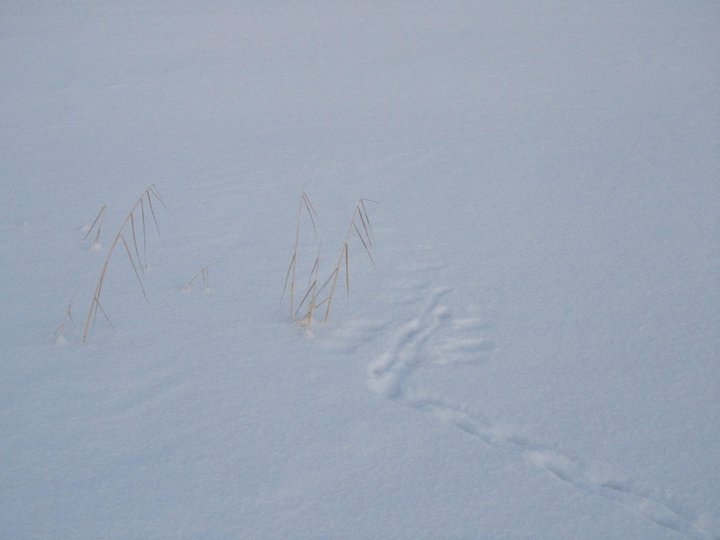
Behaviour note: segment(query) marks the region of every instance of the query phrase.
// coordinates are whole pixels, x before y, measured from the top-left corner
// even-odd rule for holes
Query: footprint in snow
[[[563,454],[546,444],[535,442],[531,436],[497,422],[493,422],[478,413],[453,403],[443,397],[435,398],[409,386],[409,382],[416,371],[427,365],[445,365],[449,370],[454,365],[487,360],[496,348],[494,341],[487,335],[492,325],[480,306],[470,306],[464,316],[455,318],[442,301],[451,291],[448,287],[431,288],[416,280],[407,283],[408,297],[413,299],[412,304],[419,304],[422,300],[417,295],[424,294],[423,307],[412,317],[397,326],[388,341],[383,352],[368,365],[367,386],[378,394],[428,414],[455,427],[482,442],[523,457],[527,462],[578,490],[613,501],[635,515],[687,537],[702,540],[712,540],[720,537],[709,532],[697,519],[661,500],[632,487],[630,483],[596,471],[579,460]],[[435,265],[418,268],[417,272],[433,272],[437,270]]]

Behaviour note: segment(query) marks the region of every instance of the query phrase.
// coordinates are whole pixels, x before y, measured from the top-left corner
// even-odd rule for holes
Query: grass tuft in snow
[[[130,263],[146,302],[148,298],[140,273],[144,272],[146,267],[145,262],[146,247],[147,211],[149,213],[159,234],[159,228],[153,203],[153,199],[169,211],[154,185],[150,185],[135,202],[126,216],[105,257],[86,318],[81,339],[84,343],[88,338],[90,331],[94,325],[99,310],[112,329],[113,325],[101,304],[101,296],[105,279],[112,256],[118,246],[122,245]],[[142,251],[140,247],[139,236],[142,241]]]
[[[198,280],[202,280],[203,288],[204,292],[211,292],[209,278],[209,269],[210,267],[220,263],[222,261],[217,261],[207,265],[203,267],[191,277],[191,278],[182,288],[183,292],[191,292],[193,289],[192,284]]]
[[[290,310],[291,318],[306,329],[307,334],[312,334],[312,326],[318,310],[324,307],[322,321],[326,322],[329,318],[339,279],[344,272],[346,295],[350,297],[350,247],[353,237],[358,239],[371,263],[375,267],[372,251],[374,243],[374,235],[366,204],[377,202],[369,199],[359,199],[351,218],[339,257],[328,278],[320,286],[321,247],[318,248],[318,253],[311,268],[305,292],[296,309],[295,304],[296,274],[300,236],[302,210],[304,208],[312,223],[314,231],[317,235],[316,223],[317,214],[307,195],[303,191],[298,208],[294,248],[290,264],[287,270],[282,298],[290,286]],[[329,289],[323,299],[322,293]]]

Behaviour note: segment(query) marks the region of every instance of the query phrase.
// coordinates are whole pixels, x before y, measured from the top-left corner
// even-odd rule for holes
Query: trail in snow
[[[456,363],[472,362],[496,349],[493,341],[482,335],[487,326],[481,317],[454,318],[450,311],[441,301],[452,290],[447,287],[432,288],[428,280],[407,289],[420,297],[402,300],[405,304],[420,303],[423,294],[426,300],[418,315],[399,325],[394,332],[385,351],[368,366],[367,385],[373,392],[433,416],[492,446],[521,455],[526,461],[577,489],[616,502],[634,514],[690,538],[701,540],[717,540],[720,536],[704,529],[687,514],[630,486],[628,482],[596,475],[579,460],[563,454],[523,434],[513,431],[445,398],[422,395],[410,388],[408,383],[414,373],[430,364],[451,366]],[[442,329],[444,337],[439,337]]]

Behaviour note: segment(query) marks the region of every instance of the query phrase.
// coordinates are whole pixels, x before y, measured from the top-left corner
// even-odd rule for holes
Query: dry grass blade
[[[148,193],[153,195],[158,201],[172,217],[175,217],[173,213],[160,196],[159,192],[154,184],[151,184],[147,190]]]
[[[311,281],[316,274],[319,266],[320,257],[318,255],[315,260],[308,279],[306,286],[309,286]]]
[[[337,273],[337,267],[330,275],[318,291],[318,294],[321,294],[322,292],[335,276]]]
[[[374,240],[374,234],[365,203],[367,202],[369,203],[378,204],[378,201],[370,199],[366,199],[360,198],[359,205],[364,215],[364,218],[367,222],[370,232]]]
[[[294,314],[295,317],[297,314],[301,309],[310,292],[312,291],[316,297],[317,289],[317,280],[318,272],[319,268],[320,256],[318,255],[315,260],[311,271],[310,276],[307,287],[308,287],[307,291],[305,295],[302,299],[297,309]]]
[[[102,223],[103,223],[105,210],[107,205],[103,205],[83,238],[84,242],[94,229],[96,229],[96,235],[93,244],[94,247],[100,245],[100,239]]]
[[[125,248],[130,262],[136,276],[138,282],[141,289],[146,302],[149,302],[143,283],[131,253],[128,245],[125,239],[124,235],[121,234],[120,237]]]
[[[312,324],[314,320],[315,312],[317,308],[317,298],[316,287],[317,281],[314,281],[312,288],[313,292],[307,316],[306,329],[306,333],[310,336],[312,333]]]
[[[344,254],[344,247],[337,264],[332,273],[332,285],[329,294],[327,298],[327,305],[325,313],[323,320],[325,323],[328,320],[336,288],[337,282],[339,276]]]
[[[64,337],[65,328],[68,321],[72,324],[73,328],[76,328],[74,320],[72,314],[72,302],[75,295],[73,297],[68,304],[65,310],[63,320],[55,330],[52,335],[52,339],[59,339]]]
[[[134,214],[132,211],[130,214],[130,221],[132,237],[134,249],[137,257],[138,263],[144,273],[144,268],[142,262],[139,252],[137,240],[135,230],[134,218]]]
[[[332,289],[334,289],[337,280],[338,272],[337,268],[333,270],[333,271],[317,292],[317,296],[319,297],[325,289],[329,283],[333,282],[333,286],[331,288],[331,292],[325,299],[318,303],[316,307],[318,308],[324,304],[328,304],[325,315],[323,317],[323,321],[326,321],[329,314],[329,310],[333,294]]]
[[[147,246],[146,237],[146,223],[144,205],[144,200],[141,196],[140,201],[141,222],[142,228],[143,250],[143,259],[147,258],[146,257],[146,244]]]
[[[100,308],[107,319],[109,319],[100,306],[100,298],[111,255],[117,242],[117,236],[114,242],[104,261],[102,270],[96,286],[83,330],[82,341],[85,342],[88,336],[90,330],[94,325],[98,308]]]
[[[297,316],[305,302],[312,292],[313,294],[317,284],[317,283],[318,282],[314,281],[307,290],[301,301],[298,306],[297,310],[295,311],[294,316]]]
[[[149,190],[145,192],[145,193],[147,197],[148,205],[158,234],[160,234],[160,231],[155,212],[152,203],[151,195]]]
[[[197,272],[193,275],[191,279],[183,286],[183,291],[188,291],[192,290],[192,284],[198,277],[202,276],[203,285],[206,290],[209,289],[209,267],[219,264],[224,261],[216,261],[203,267]]]
[[[100,311],[104,317],[110,328],[114,328],[114,327],[110,319],[103,308],[99,301],[95,304]]]
[[[58,339],[64,336],[65,325],[65,321],[63,321],[55,330],[52,335],[53,340],[54,339]]]
[[[65,315],[69,321],[70,321],[73,326],[74,327],[75,327],[75,323],[72,315],[72,311],[71,304],[68,304],[65,314]]]
[[[364,247],[373,266],[374,267],[375,267],[374,258],[373,260],[372,254],[368,245],[357,227],[357,226],[353,221],[353,226],[358,236]]]
[[[77,293],[77,290],[73,295],[67,306],[64,314],[66,319],[70,321],[73,326],[75,326],[75,323],[72,314],[72,303]]]
[[[301,200],[305,207],[309,216],[315,233],[317,232],[316,219],[317,214],[316,213],[313,205],[309,198],[304,191],[301,196]]]
[[[311,293],[307,314],[299,321],[301,325],[305,326],[306,332],[308,335],[312,335],[312,326],[314,319],[316,310],[318,306],[317,300],[318,296],[318,290],[317,286],[318,280],[319,262],[319,255],[314,266],[313,281],[307,293]],[[306,295],[301,304],[303,304],[308,295]]]
[[[372,240],[369,228],[364,217],[363,216],[363,212],[359,206],[358,205],[357,211],[358,209],[357,214],[359,217],[369,245],[372,246]]]
[[[345,244],[345,264],[346,290],[346,294],[349,298],[350,292],[350,281],[349,258],[349,248],[347,244]]]
[[[284,284],[283,292],[281,296],[281,302],[284,297],[287,290],[288,281],[289,281],[291,273],[291,271],[294,271],[294,267],[296,260],[296,253],[294,253],[291,259],[290,265],[288,267]]]
[[[294,308],[295,286],[295,281],[297,261],[297,247],[293,255],[291,263],[290,294],[290,313],[291,319],[294,315]]]

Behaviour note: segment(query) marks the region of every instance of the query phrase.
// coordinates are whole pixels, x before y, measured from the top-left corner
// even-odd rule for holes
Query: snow
[[[425,2],[255,3],[140,2],[4,3],[0,12],[0,351],[0,529],[6,538],[653,538],[720,538],[720,368],[720,34],[720,8],[714,3]],[[305,191],[318,211],[318,237],[303,223],[297,281],[304,287],[321,242],[321,278],[335,265],[358,198],[379,200],[367,209],[374,229],[373,268],[356,236],[350,244],[351,294],[346,300],[342,281],[328,322],[314,321],[311,336],[291,321],[281,288],[293,250],[298,202]],[[153,184],[171,212],[156,206],[159,233],[148,222],[143,296],[123,247],[112,255],[101,298],[113,328],[100,315],[84,344],[82,330],[107,251],[133,203]],[[105,203],[101,234],[82,239]]]

